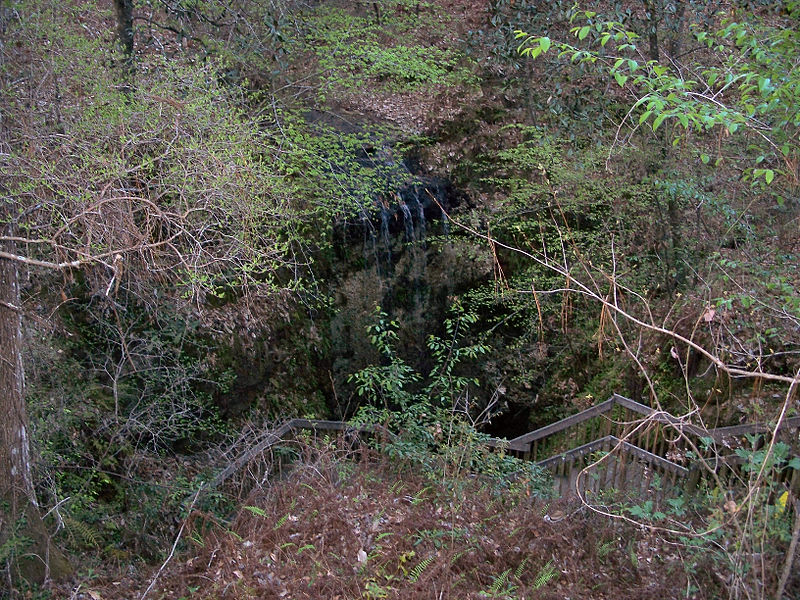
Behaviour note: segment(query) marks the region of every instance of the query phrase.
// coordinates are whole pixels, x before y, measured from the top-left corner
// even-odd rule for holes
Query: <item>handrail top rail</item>
[[[605,401],[551,424],[509,440],[500,438],[491,438],[486,442],[489,447],[501,447],[520,452],[529,451],[532,443],[580,424],[590,419],[611,412],[617,404],[631,411],[699,437],[706,436],[722,443],[727,437],[772,431],[773,427],[765,423],[753,423],[722,427],[708,430],[688,423],[664,411],[659,411],[621,395],[615,393]],[[206,485],[212,488],[224,481],[255,456],[280,443],[289,432],[304,429],[369,433],[384,429],[378,424],[357,425],[344,421],[292,418],[266,434],[260,442],[241,454]],[[680,474],[688,473],[688,469],[610,434],[537,463],[544,466],[591,452],[606,443],[612,442],[648,461]],[[778,431],[800,428],[800,415],[784,418]]]
[[[509,440],[510,447],[516,447],[523,443],[529,445],[534,442],[548,437],[580,424],[590,419],[609,412],[617,405],[689,434],[699,437],[709,436],[716,441],[721,442],[724,437],[771,431],[772,427],[765,423],[754,423],[707,429],[685,422],[681,418],[664,411],[660,411],[616,393],[607,400],[582,411],[540,428]],[[800,427],[800,415],[784,419],[779,430]]]
[[[540,467],[548,467],[560,461],[564,461],[571,459],[579,458],[589,453],[594,452],[602,448],[608,444],[612,444],[616,447],[622,448],[627,451],[652,464],[657,465],[665,469],[676,473],[682,476],[688,475],[689,469],[618,438],[612,435],[608,435],[589,442],[586,444],[536,463]]]
[[[749,433],[760,433],[773,431],[773,427],[767,423],[744,423],[738,425],[721,427],[709,430],[720,436],[732,436],[745,435]],[[778,431],[800,427],[800,416],[789,417],[784,418],[777,430]]]
[[[525,443],[529,444],[535,441],[549,436],[579,424],[585,421],[610,411],[617,402],[613,396],[607,400],[582,411],[553,423],[514,438],[510,441],[514,443]]]

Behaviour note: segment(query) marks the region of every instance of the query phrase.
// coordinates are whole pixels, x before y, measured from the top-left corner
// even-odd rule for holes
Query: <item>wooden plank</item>
[[[536,463],[538,466],[547,467],[554,466],[567,455],[579,456],[591,453],[602,449],[604,444],[608,444],[611,440],[618,441],[614,436],[607,436],[593,441],[589,443],[563,453],[543,460]]]
[[[291,424],[291,420],[273,431],[267,433],[259,443],[244,452],[211,480],[205,487],[205,489],[213,489],[222,483],[252,460],[256,456],[264,452],[271,447],[281,441],[288,432],[292,429]]]
[[[772,432],[773,428],[769,424],[761,423],[752,423],[718,428],[709,431],[714,437],[741,436],[747,434]],[[800,427],[800,416],[786,418],[782,421],[781,426],[777,431],[782,431],[789,430]]]
[[[529,448],[529,445],[524,443],[515,443],[514,440],[508,440],[504,438],[491,438],[485,442],[487,446],[493,448],[503,448],[514,451],[523,452],[528,452]]]
[[[615,393],[611,399],[617,404],[623,406],[631,411],[642,415],[648,417],[661,423],[670,425],[682,432],[689,433],[700,436],[710,435],[705,429],[686,423],[680,418],[663,411],[658,411],[652,408]]]
[[[793,495],[796,497],[800,496],[800,469],[792,469],[793,472],[789,484],[789,488]]]
[[[604,402],[554,423],[520,436],[510,441],[515,442],[528,443],[545,438],[574,426],[594,417],[609,411],[614,405],[613,398]]]
[[[607,436],[574,449],[536,463],[538,466],[547,467],[552,467],[562,460],[570,460],[574,457],[579,457],[592,452],[602,449],[604,444],[610,444],[612,450],[618,447],[651,464],[656,465],[667,471],[674,472],[680,476],[684,476],[688,475],[689,470],[684,467],[620,439],[615,436]]]
[[[614,403],[626,408],[631,411],[648,417],[656,411],[650,407],[615,393],[610,399]]]

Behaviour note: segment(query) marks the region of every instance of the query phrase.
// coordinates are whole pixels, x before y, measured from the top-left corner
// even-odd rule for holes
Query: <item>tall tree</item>
[[[239,106],[242,91],[219,82],[213,60],[201,65],[175,58],[171,69],[160,69],[164,59],[155,55],[135,89],[126,85],[127,74],[100,69],[116,60],[116,50],[83,35],[75,23],[98,17],[91,7],[69,6],[63,11],[52,11],[49,3],[32,0],[4,10],[0,52],[2,151],[3,176],[0,201],[0,415],[0,543],[16,549],[10,564],[13,576],[37,582],[69,573],[68,563],[51,545],[39,512],[31,467],[30,435],[26,415],[23,363],[23,284],[31,271],[84,272],[89,293],[111,304],[121,283],[144,299],[159,297],[201,313],[209,297],[234,301],[256,296],[275,298],[289,281],[277,272],[292,264],[293,208],[269,157],[272,144],[268,128],[249,119]],[[126,37],[129,27],[123,18],[119,23]]]
[[[13,560],[17,573],[28,580],[42,581],[48,576],[58,578],[71,572],[70,565],[62,553],[50,543],[50,538],[40,516],[32,479],[29,440],[30,440],[24,394],[24,373],[22,361],[22,330],[19,271],[17,262],[15,205],[6,185],[0,180],[0,304],[0,415],[4,416],[0,431],[0,546],[7,545],[19,560]],[[0,8],[0,89],[5,90],[8,85],[6,33],[11,15],[11,9],[5,5]],[[0,114],[0,156],[10,156],[8,113],[3,110]],[[23,544],[18,541],[26,538],[30,541],[23,550]]]

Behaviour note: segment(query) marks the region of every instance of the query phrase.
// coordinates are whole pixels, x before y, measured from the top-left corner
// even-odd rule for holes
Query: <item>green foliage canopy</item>
[[[639,46],[640,36],[618,21],[607,20],[593,11],[576,10],[571,13],[571,32],[582,46],[516,31],[520,53],[535,58],[554,49],[571,62],[594,64],[635,99],[619,127],[630,126],[634,129],[646,123],[654,133],[669,119],[676,123],[674,144],[693,135],[697,154],[703,163],[710,163],[715,151],[704,134],[720,129],[724,140],[739,133],[740,148],[716,145],[715,164],[730,159],[742,164],[748,178],[770,184],[778,177],[791,191],[798,185],[800,152],[798,133],[800,129],[800,75],[795,67],[800,50],[800,35],[795,24],[800,15],[800,5],[788,1],[778,23],[736,11],[721,16],[721,23],[715,28],[693,23],[691,30],[696,47],[679,60],[669,63],[645,59]]]

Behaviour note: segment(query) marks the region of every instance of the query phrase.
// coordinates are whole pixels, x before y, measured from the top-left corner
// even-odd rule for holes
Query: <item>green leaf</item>
[[[614,77],[616,81],[620,86],[621,87],[623,87],[628,79],[629,78],[625,75],[617,71],[617,72],[614,73]]]
[[[578,32],[578,39],[580,40],[584,40],[587,36],[590,30],[590,26],[582,26]]]
[[[668,116],[667,113],[660,113],[655,119],[652,126],[652,130],[655,132],[658,128]]]
[[[702,153],[700,157],[703,164],[708,164],[710,160],[710,156],[708,154]]]
[[[769,184],[773,181],[775,174],[773,170],[771,169],[767,169],[764,174],[766,183]]]
[[[679,121],[684,128],[687,129],[689,125],[688,118],[685,114],[678,114],[677,116]]]
[[[532,58],[534,59],[538,57],[542,52],[542,47],[540,46],[534,46],[536,47],[527,48],[523,50],[523,54],[527,54]]]
[[[551,46],[551,41],[549,37],[542,37],[540,38],[539,39],[539,48],[540,48],[542,52],[547,52]]]
[[[649,111],[646,111],[641,115],[639,119],[639,123],[640,125],[643,123],[651,116],[652,112],[652,111],[647,110]]]

